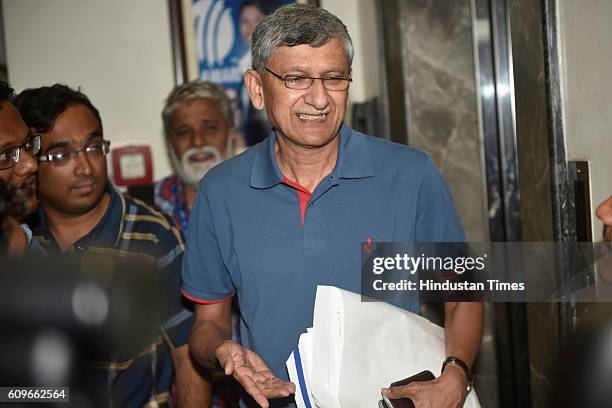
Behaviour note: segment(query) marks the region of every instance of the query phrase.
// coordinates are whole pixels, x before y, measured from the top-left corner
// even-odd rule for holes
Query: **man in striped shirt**
[[[17,97],[16,104],[31,132],[41,135],[41,154],[39,158],[39,197],[38,222],[34,230],[35,238],[47,248],[50,253],[62,253],[82,258],[109,257],[137,259],[154,266],[158,286],[160,327],[138,339],[138,350],[117,350],[94,364],[93,382],[102,381],[107,391],[109,407],[207,406],[209,402],[201,392],[202,379],[191,363],[187,342],[192,322],[192,313],[183,306],[179,293],[180,281],[180,268],[184,247],[181,233],[167,217],[140,201],[124,197],[115,190],[107,178],[106,157],[110,143],[103,138],[102,122],[98,111],[85,95],[66,86],[57,85],[25,90]],[[171,385],[174,374],[176,383],[176,402],[172,399]]]

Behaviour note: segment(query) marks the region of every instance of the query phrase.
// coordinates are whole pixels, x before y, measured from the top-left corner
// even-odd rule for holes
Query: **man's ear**
[[[350,98],[348,97],[347,96],[346,105],[347,110],[348,110],[350,103]],[[350,69],[349,72],[349,77],[352,78],[352,69]]]
[[[252,103],[255,108],[259,110],[263,109],[265,105],[262,84],[262,80],[260,74],[256,71],[252,69],[248,69],[244,75],[244,81]]]

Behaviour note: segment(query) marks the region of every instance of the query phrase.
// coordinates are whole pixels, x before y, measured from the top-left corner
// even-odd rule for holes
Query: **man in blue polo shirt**
[[[285,361],[307,327],[311,326],[316,285],[332,285],[355,292],[360,292],[361,243],[375,241],[452,242],[463,241],[463,232],[444,181],[427,156],[415,150],[355,132],[342,122],[347,107],[353,49],[345,24],[325,10],[304,4],[283,7],[260,22],[253,35],[253,67],[244,76],[254,107],[266,109],[274,130],[266,140],[248,151],[213,168],[201,183],[192,213],[183,270],[183,294],[197,304],[190,345],[195,360],[208,367],[221,366],[226,375],[233,375],[260,406],[293,406],[294,385],[286,381]],[[392,398],[411,397],[418,406],[457,407],[465,397],[471,366],[478,349],[482,328],[482,305],[475,303],[445,303],[446,350],[449,358],[441,376],[433,381],[384,391]],[[243,346],[232,342],[229,316],[232,297],[237,294],[241,310]],[[404,306],[418,313],[418,299]]]

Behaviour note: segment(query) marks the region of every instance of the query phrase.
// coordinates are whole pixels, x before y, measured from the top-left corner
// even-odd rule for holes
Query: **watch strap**
[[[462,360],[455,356],[448,356],[443,363],[442,367],[441,372],[444,372],[444,370],[448,364],[454,364],[460,367],[464,372],[468,381],[467,388],[468,394],[472,390],[473,386],[473,379],[471,371],[468,365]]]

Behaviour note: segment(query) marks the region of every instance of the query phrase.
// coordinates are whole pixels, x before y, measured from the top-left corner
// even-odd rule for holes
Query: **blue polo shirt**
[[[299,335],[312,325],[313,309],[317,284],[330,285],[360,293],[361,243],[370,240],[374,242],[455,242],[463,240],[463,231],[444,180],[427,155],[409,147],[359,133],[343,124],[339,136],[339,152],[335,169],[310,193],[302,223],[299,189],[285,182],[274,156],[275,134],[246,152],[213,168],[201,182],[192,211],[183,265],[183,294],[194,302],[211,303],[225,300],[237,293],[242,317],[241,327],[243,343],[261,356],[277,377],[287,379],[285,363],[292,349],[297,348]],[[418,313],[418,299],[413,299],[405,308]]]

